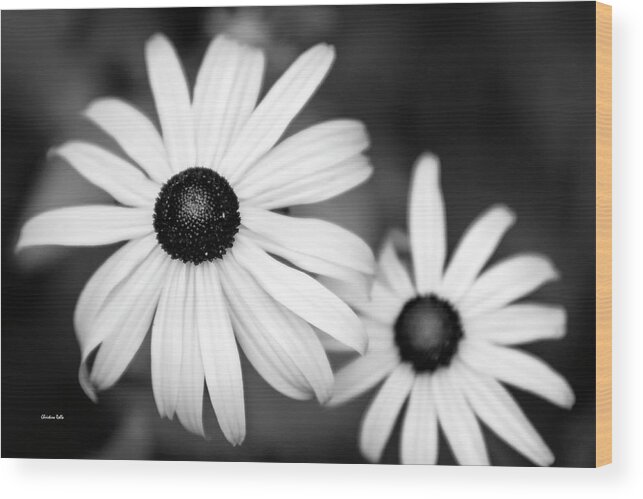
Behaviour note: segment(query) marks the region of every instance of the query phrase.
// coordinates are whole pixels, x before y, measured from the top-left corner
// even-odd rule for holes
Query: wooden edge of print
[[[596,386],[596,467],[611,463],[612,457],[612,347],[611,343],[612,303],[611,275],[612,255],[611,216],[612,202],[611,198],[612,154],[611,138],[612,112],[611,104],[612,91],[611,70],[612,60],[612,39],[611,6],[596,2],[596,9]]]

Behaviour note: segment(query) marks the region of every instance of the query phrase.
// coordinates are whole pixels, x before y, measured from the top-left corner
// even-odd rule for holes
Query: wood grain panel
[[[601,466],[611,462],[612,448],[612,381],[611,310],[612,304],[611,281],[611,267],[612,263],[611,250],[612,241],[611,236],[611,97],[612,88],[611,77],[612,52],[611,39],[611,6],[597,3],[596,8],[596,200],[597,204],[596,209],[596,465]]]

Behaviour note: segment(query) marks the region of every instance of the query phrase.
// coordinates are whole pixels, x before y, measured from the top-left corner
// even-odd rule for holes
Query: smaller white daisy
[[[488,465],[489,459],[478,419],[524,456],[538,465],[552,465],[554,455],[501,382],[535,394],[561,407],[570,408],[574,402],[574,394],[565,379],[533,355],[508,347],[540,340],[561,338],[565,333],[566,314],[563,307],[532,303],[513,303],[550,281],[558,279],[558,273],[548,258],[533,254],[520,254],[506,259],[481,272],[505,233],[515,222],[515,215],[505,206],[494,206],[480,216],[468,229],[445,269],[446,239],[444,206],[439,181],[439,161],[434,155],[424,154],[416,165],[410,193],[409,222],[410,239],[392,232],[382,247],[370,301],[361,301],[344,293],[365,323],[369,337],[369,350],[366,355],[351,362],[337,373],[334,394],[328,405],[338,405],[358,396],[386,379],[363,418],[359,438],[360,451],[372,462],[379,461],[400,412],[408,398],[401,434],[400,457],[403,464],[435,464],[438,456],[438,423],[442,429],[458,462],[467,465]],[[395,249],[405,244],[411,248],[414,283]]]

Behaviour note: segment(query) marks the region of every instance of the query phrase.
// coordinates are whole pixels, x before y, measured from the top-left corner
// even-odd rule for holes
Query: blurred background
[[[242,447],[232,448],[222,437],[209,406],[204,417],[212,438],[206,441],[187,432],[178,423],[160,419],[154,406],[149,373],[149,338],[120,382],[94,405],[83,393],[77,382],[79,352],[71,323],[75,302],[85,282],[116,246],[92,248],[35,248],[16,255],[13,248],[24,219],[50,208],[85,203],[112,202],[108,196],[85,181],[61,160],[47,160],[47,149],[72,138],[90,139],[115,150],[115,145],[79,115],[93,98],[112,95],[132,101],[150,116],[155,116],[143,59],[144,40],[157,31],[165,32],[176,45],[192,84],[210,38],[223,32],[264,49],[269,57],[265,83],[268,87],[304,49],[322,40],[336,45],[338,59],[327,80],[287,133],[324,119],[347,116],[365,121],[371,135],[374,176],[366,185],[328,202],[293,209],[293,214],[311,215],[333,221],[360,234],[376,249],[387,227],[404,228],[410,167],[421,152],[428,150],[440,155],[451,251],[470,222],[491,203],[505,203],[516,211],[519,221],[504,240],[492,261],[520,251],[537,251],[552,257],[563,278],[537,292],[532,298],[566,306],[569,316],[566,339],[527,346],[569,379],[578,399],[574,408],[567,412],[529,395],[511,390],[554,452],[557,466],[594,466],[595,294],[594,2],[403,6],[321,6],[252,8],[2,11],[2,457],[322,462],[364,463],[357,449],[358,423],[373,394],[369,393],[338,409],[323,409],[315,402],[294,402],[271,389],[243,358],[248,435]],[[484,428],[493,465],[530,465],[526,460]],[[399,423],[385,452],[384,463],[398,463]],[[441,435],[440,464],[455,463],[447,444]],[[63,414],[64,420],[41,420],[41,414]],[[330,359],[338,366],[350,359],[339,355]]]

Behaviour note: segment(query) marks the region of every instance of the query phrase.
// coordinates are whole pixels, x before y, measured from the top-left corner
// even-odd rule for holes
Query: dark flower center
[[[411,363],[416,371],[434,371],[440,367],[448,365],[456,352],[458,344],[463,335],[462,328],[459,315],[450,303],[431,294],[429,295],[416,297],[407,302],[400,313],[395,324],[395,340],[402,360]]]
[[[200,167],[192,167],[173,176],[164,184],[156,200],[154,210],[154,226],[159,244],[172,259],[178,259],[186,263],[190,262],[197,264],[223,257],[228,249],[232,247],[240,223],[239,204],[237,196],[226,179],[211,169]]]

